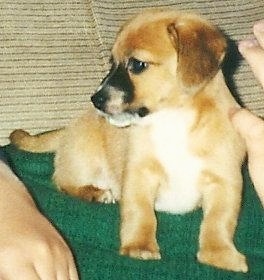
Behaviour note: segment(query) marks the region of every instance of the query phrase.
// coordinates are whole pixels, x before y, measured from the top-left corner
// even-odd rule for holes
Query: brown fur
[[[54,179],[59,188],[71,194],[91,200],[106,202],[120,200],[121,210],[121,243],[120,254],[143,259],[159,259],[160,255],[156,237],[157,224],[153,207],[163,207],[170,203],[175,206],[169,198],[164,200],[163,195],[175,188],[170,183],[176,181],[183,185],[190,171],[196,186],[192,191],[188,183],[182,191],[184,205],[181,211],[186,212],[202,205],[204,213],[200,234],[198,260],[204,263],[231,270],[247,272],[246,258],[237,251],[232,241],[237,222],[240,206],[242,182],[240,169],[245,153],[244,143],[235,131],[228,119],[228,110],[237,105],[229,91],[219,68],[225,54],[226,42],[221,32],[206,21],[195,15],[171,11],[167,12],[150,11],[136,17],[130,21],[120,30],[112,50],[113,59],[116,64],[125,63],[132,57],[148,62],[149,68],[140,74],[128,73],[135,89],[133,99],[130,103],[120,105],[122,109],[133,110],[144,105],[151,113],[137,123],[126,128],[118,128],[109,124],[105,118],[98,115],[93,108],[89,108],[87,113],[63,130],[38,136],[31,136],[20,131],[13,132],[10,138],[13,143],[23,149],[42,152],[54,146],[56,151]],[[189,204],[190,200],[197,198],[197,202]],[[46,143],[49,137],[53,145]]]

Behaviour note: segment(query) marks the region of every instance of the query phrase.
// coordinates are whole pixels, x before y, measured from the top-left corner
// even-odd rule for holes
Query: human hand
[[[24,220],[23,229],[14,227],[8,232],[8,236],[1,233],[0,249],[0,279],[7,280],[33,280],[37,279],[50,280],[56,279],[59,280],[77,280],[78,278],[73,258],[69,249],[60,236],[44,217],[32,214],[34,216],[30,216],[36,220],[32,223]],[[36,221],[37,225],[33,225]]]
[[[0,162],[0,219],[1,223],[0,234],[0,280],[77,280],[78,277],[74,262],[73,257],[67,245],[60,235],[51,224],[37,209],[34,203],[21,182],[11,173],[10,169]]]
[[[243,109],[236,109],[231,114],[231,120],[234,126],[245,140],[247,148],[249,173],[262,204],[264,207],[264,121],[247,110]],[[263,20],[256,23],[253,28],[255,38],[253,39],[240,42],[238,47],[240,52],[250,65],[254,74],[264,89],[264,20]]]
[[[249,111],[245,109],[234,109],[231,114],[231,120],[233,124],[236,129],[244,139],[246,144],[248,157],[248,165],[249,173],[257,193],[264,208],[264,121]]]

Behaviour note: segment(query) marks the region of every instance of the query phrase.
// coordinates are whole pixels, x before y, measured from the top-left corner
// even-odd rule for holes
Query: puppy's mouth
[[[113,114],[104,112],[105,111],[98,110],[99,114],[105,117],[109,122],[111,124],[118,127],[127,127],[132,125],[136,125],[141,119],[149,114],[149,110],[145,107],[141,107],[136,110],[128,110],[121,112]]]

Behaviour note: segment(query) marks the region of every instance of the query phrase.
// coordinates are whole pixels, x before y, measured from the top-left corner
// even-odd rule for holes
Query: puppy
[[[157,224],[154,210],[172,213],[185,213],[202,206],[204,215],[200,230],[198,260],[203,263],[229,270],[246,272],[248,270],[245,257],[235,249],[233,238],[240,207],[242,186],[241,167],[245,153],[245,147],[243,141],[233,128],[228,118],[228,110],[237,105],[226,85],[220,67],[225,54],[226,42],[221,32],[199,16],[173,11],[149,11],[135,17],[123,26],[118,34],[112,50],[113,67],[91,99],[93,104],[82,117],[72,122],[69,127],[59,130],[34,136],[20,130],[13,132],[10,137],[12,143],[23,149],[35,152],[56,151],[54,180],[58,188],[70,194],[84,198],[108,203],[120,200],[121,209],[120,254],[136,258],[145,259],[159,259],[160,255],[156,237]]]

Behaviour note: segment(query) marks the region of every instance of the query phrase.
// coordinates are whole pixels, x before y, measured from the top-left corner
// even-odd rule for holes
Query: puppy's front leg
[[[121,202],[121,231],[120,235],[121,239],[121,245],[120,254],[129,256],[134,258],[145,259],[160,259],[159,249],[156,238],[156,233],[157,223],[154,210],[154,204],[160,177],[159,178],[160,166],[152,159],[148,158],[139,162],[133,162],[128,166],[127,175],[122,193]]]
[[[215,266],[224,269],[236,271],[247,272],[248,269],[245,256],[238,252],[233,242],[233,237],[237,222],[240,205],[242,181],[239,174],[236,180],[231,180],[219,177],[211,172],[204,172],[202,181],[203,207],[204,216],[200,232],[200,250],[198,254],[198,258],[200,262]],[[232,176],[231,173],[229,179]]]

